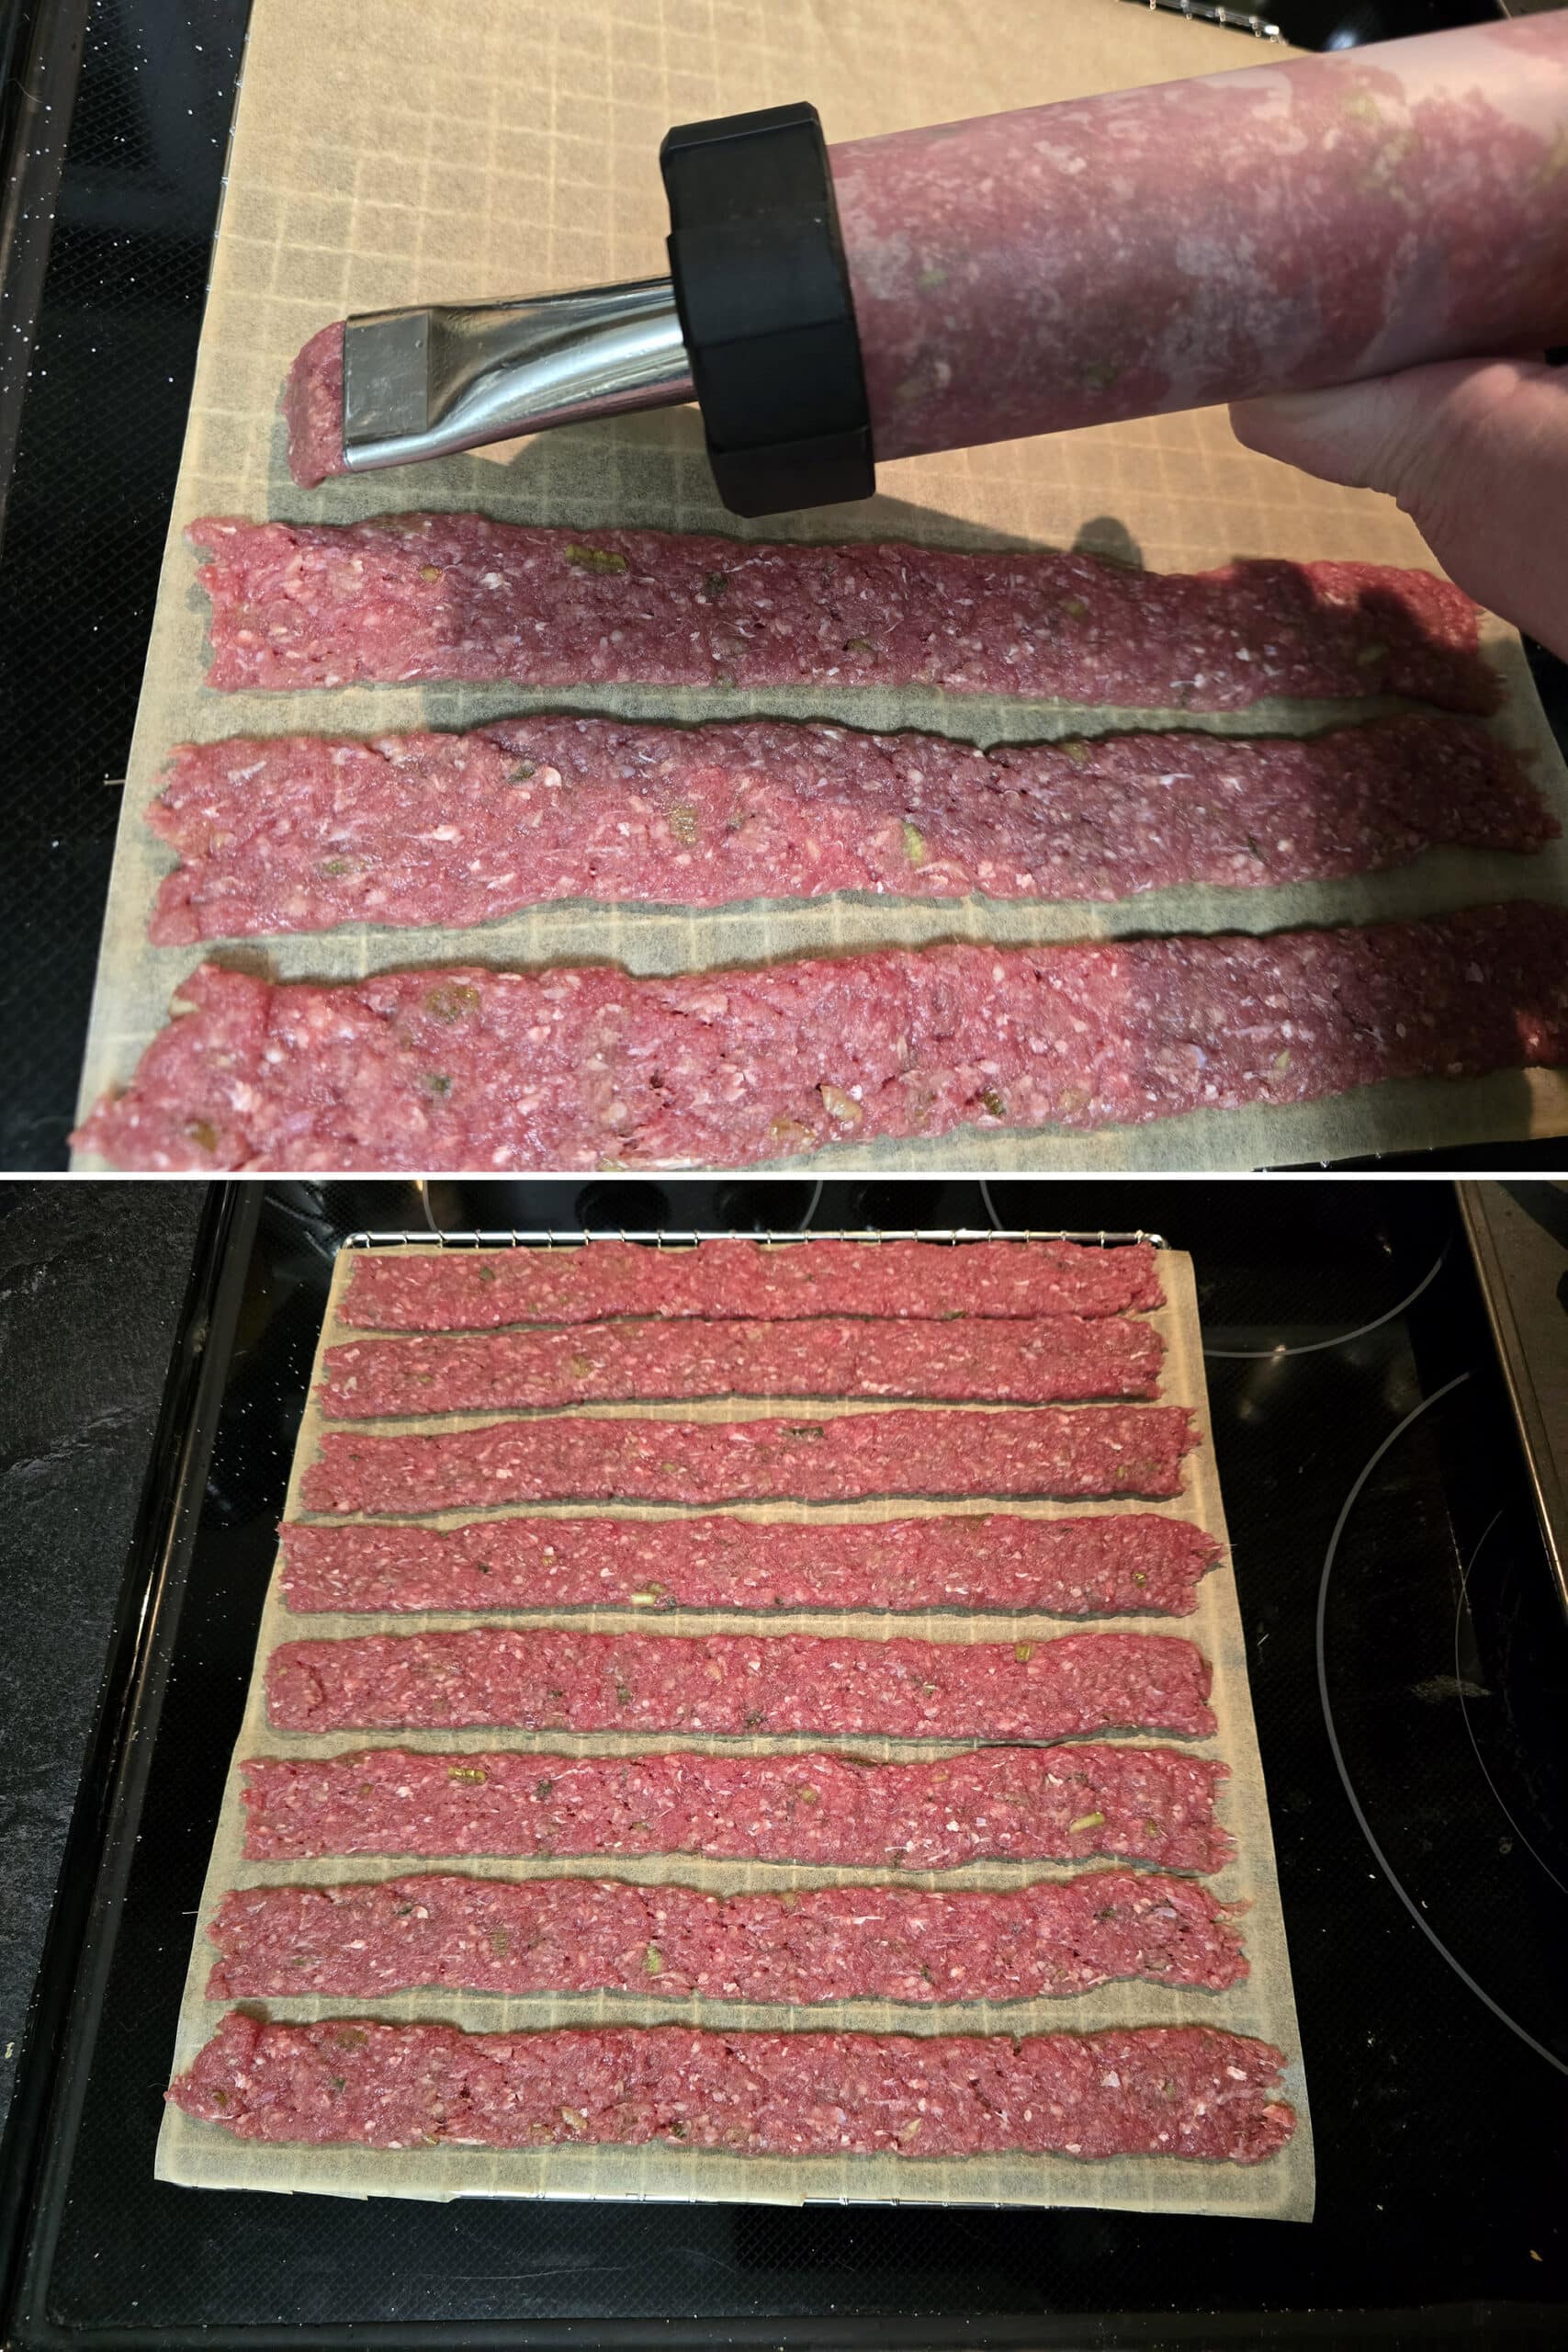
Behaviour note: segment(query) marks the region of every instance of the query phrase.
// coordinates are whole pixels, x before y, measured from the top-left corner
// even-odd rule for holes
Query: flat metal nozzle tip
[[[345,324],[344,348],[344,436],[345,454],[367,444],[425,434],[433,421],[430,413],[431,359],[434,323],[430,309],[410,309],[353,317]]]
[[[694,394],[671,283],[666,279],[504,302],[432,306],[359,315],[345,322],[344,351],[344,453],[348,471],[366,470],[451,454],[555,425],[692,400]]]

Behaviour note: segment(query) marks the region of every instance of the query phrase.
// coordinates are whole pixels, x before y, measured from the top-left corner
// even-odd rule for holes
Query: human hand
[[[1517,360],[1439,363],[1347,387],[1236,403],[1231,410],[1232,426],[1246,446],[1333,482],[1389,492],[1416,523],[1445,571],[1476,599],[1568,660],[1568,368]]]

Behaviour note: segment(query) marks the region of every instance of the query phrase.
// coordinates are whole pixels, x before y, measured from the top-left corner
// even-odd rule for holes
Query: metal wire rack
[[[1249,35],[1257,39],[1275,42],[1282,40],[1281,28],[1270,20],[1253,13],[1219,5],[1217,0],[1133,0],[1133,4],[1145,6],[1152,12],[1160,9],[1224,28]]]
[[[1144,1242],[1158,1250],[1171,1247],[1162,1235],[1143,1229],[1084,1231],[982,1227],[841,1228],[819,1233],[790,1231],[739,1232],[732,1228],[444,1228],[433,1227],[416,1229],[354,1231],[345,1236],[342,1247],[351,1250],[437,1245],[457,1249],[512,1247],[581,1247],[602,1239],[673,1248],[689,1248],[709,1238],[740,1238],[772,1248],[809,1243],[816,1238],[857,1241],[872,1246],[897,1239],[947,1244],[1057,1240],[1107,1248]]]
[[[743,1238],[767,1246],[808,1245],[814,1239],[853,1240],[874,1246],[887,1240],[916,1240],[950,1246],[1050,1239],[1107,1248],[1142,1242],[1161,1250],[1171,1246],[1162,1236],[1144,1229],[1077,1231],[1065,1229],[974,1227],[840,1228],[816,1234],[798,1230],[736,1233],[730,1228],[628,1229],[625,1228],[444,1228],[434,1226],[418,1230],[354,1230],[342,1242],[346,1250],[437,1244],[445,1248],[581,1247],[604,1238],[685,1249],[709,1238]],[[899,2203],[945,2210],[983,2210],[985,2199],[906,2199]],[[815,2195],[805,2201],[813,2206],[866,2207],[892,2200]],[[683,2201],[674,2199],[635,2194],[613,2201],[645,2204]]]

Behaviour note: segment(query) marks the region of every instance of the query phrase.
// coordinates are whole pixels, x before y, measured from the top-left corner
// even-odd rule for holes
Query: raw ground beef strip
[[[481,924],[558,899],[705,906],[871,892],[906,899],[1116,899],[1181,884],[1253,887],[1345,876],[1407,863],[1433,845],[1531,852],[1561,830],[1509,745],[1468,721],[1407,715],[1300,740],[1171,732],[983,750],[935,736],[874,736],[774,720],[687,728],[545,715],[456,736],[424,733],[367,741],[292,736],[182,745],[147,820],[182,861],[162,883],[149,936],[158,945],[335,927]]]
[[[149,1045],[125,1093],[102,1099],[74,1141],[119,1169],[503,1170],[757,1165],[846,1141],[943,1136],[961,1127],[1099,1129],[1205,1109],[1299,1103],[1394,1078],[1463,1077],[1568,1060],[1568,908],[1520,901],[1422,922],[1258,935],[1177,936],[1025,949],[960,944],[800,959],[753,968],[641,978],[597,966],[522,974],[471,967],[387,973],[349,984],[281,983],[203,965],[175,1000],[188,1010]]]
[[[444,1532],[414,1524],[284,1524],[282,1587],[289,1609],[297,1613],[633,1607],[665,1612],[678,1608],[999,1611],[1071,1616],[1192,1612],[1201,1578],[1221,1555],[1218,1541],[1190,1522],[1145,1512],[1049,1520],[1019,1514],[963,1512],[873,1522],[759,1521],[726,1515],[646,1521],[607,1517],[489,1519]]]
[[[1057,1747],[987,1747],[915,1763],[874,1763],[834,1751],[795,1755],[678,1751],[589,1758],[513,1751],[449,1754],[378,1749],[324,1758],[255,1758],[245,1762],[248,1859],[295,1861],[327,1855],[492,1856],[688,1855],[753,1861],[937,1871],[981,1860],[1082,1860],[1100,1857],[1203,1873],[1221,1869],[1233,1856],[1232,1839],[1214,1819],[1215,1792],[1229,1767],[1185,1749],[1085,1742]]]
[[[498,523],[473,513],[388,514],[344,526],[203,517],[186,535],[208,558],[198,575],[211,603],[209,684],[228,691],[338,686],[356,681],[504,683],[545,686],[617,681],[664,686],[926,685],[959,695],[997,694],[1083,706],[1210,711],[1244,708],[1272,696],[1346,699],[1389,692],[1469,712],[1495,708],[1501,685],[1479,650],[1479,609],[1459,588],[1426,571],[1352,563],[1247,560],[1196,576],[1140,571],[1081,551],[937,549],[906,544],[762,544],[716,537]]]
[[[478,1631],[380,1634],[283,1643],[271,1654],[266,1677],[269,1718],[276,1729],[307,1732],[490,1726],[551,1732],[672,1732],[726,1736],[887,1736],[936,1739],[1055,1739],[1115,1729],[1201,1736],[1213,1732],[1208,1661],[1190,1641],[1168,1634],[1114,1632],[1076,1633],[1043,1641],[977,1644],[789,1634],[682,1635],[488,1627]]]
[[[329,1349],[321,1398],[327,1415],[347,1419],[558,1407],[592,1402],[747,1397],[922,1399],[1027,1404],[1100,1398],[1150,1398],[1156,1395],[1164,1342],[1152,1325],[1122,1319],[1055,1317],[1036,1322],[963,1318],[942,1324],[843,1318],[755,1323],[643,1320],[483,1334],[412,1336],[352,1341]]]
[[[668,2143],[747,2154],[963,2156],[985,2153],[1055,2152],[1089,2159],[1142,2153],[1254,2164],[1272,2154],[1292,2136],[1294,2112],[1278,2098],[1282,2055],[1265,2042],[1201,2026],[1114,2029],[1091,2035],[913,2037],[873,2034],[703,2032],[685,2026],[570,2029],[479,2036],[444,2026],[345,2019],[304,2025],[266,2023],[233,2011],[167,2097],[189,2114],[253,2140],[400,2147]]]
[[[374,2018],[331,2018],[319,2025],[270,2025],[231,2010],[193,2066],[168,2087],[172,2104],[250,2141],[353,2142],[363,2147],[532,2147],[660,2142],[750,2154],[962,2157],[1020,2150],[1092,2158],[1142,2154],[1258,2165],[1291,2138],[1296,2116],[1278,2097],[1281,2053],[1266,2043],[1202,2025],[1143,2025],[1092,2034],[714,2034],[682,2025],[596,2025],[518,2034],[465,2034],[453,2025],[384,2025]]]
[[[1124,1979],[1221,1991],[1248,1973],[1233,1909],[1192,1880],[1131,1871],[1097,1871],[1008,1892],[927,1892],[880,1883],[718,1896],[684,1886],[574,1878],[522,1882],[440,1874],[324,1886],[267,1886],[229,1891],[208,1931],[220,1951],[206,1990],[210,2000],[310,1995],[367,1998],[426,1987],[518,1996],[598,1990],[805,2005],[866,1997],[919,2004],[1059,1997]]]
[[[648,1417],[549,1416],[426,1435],[376,1436],[357,1430],[328,1430],[301,1483],[308,1510],[400,1515],[479,1504],[571,1499],[700,1504],[739,1500],[840,1500],[892,1495],[961,1495],[1167,1498],[1180,1492],[1182,1458],[1198,1441],[1187,1408],[1154,1406],[1086,1406],[1077,1408],[889,1409],[814,1419],[685,1421]]]
[[[354,1253],[343,1316],[359,1329],[432,1330],[529,1323],[567,1324],[630,1317],[772,1319],[851,1316],[919,1319],[1110,1315],[1164,1304],[1155,1250],[1144,1241],[1109,1248],[1055,1240],[989,1240],[956,1245],[913,1240],[849,1240],[828,1237],[775,1243],[719,1235],[693,1247],[650,1247],[608,1239],[570,1247],[444,1250],[431,1256],[383,1250]]]

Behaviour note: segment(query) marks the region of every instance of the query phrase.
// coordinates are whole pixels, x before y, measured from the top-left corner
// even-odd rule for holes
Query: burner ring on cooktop
[[[1329,1690],[1326,1648],[1326,1615],[1331,1579],[1343,1534],[1358,1500],[1379,1464],[1411,1427],[1432,1408],[1467,1384],[1474,1375],[1468,1370],[1459,1374],[1419,1401],[1382,1440],[1352,1484],[1331,1532],[1320,1577],[1315,1623],[1315,1657],[1320,1703],[1334,1763],[1346,1795],[1368,1847],[1393,1892],[1438,1955],[1472,1993],[1505,2027],[1559,2073],[1568,2076],[1568,2064],[1517,2020],[1472,1975],[1438,1933],[1393,1866],[1376,1835],[1353,1783],[1342,1747]]]
[[[1477,1763],[1500,1814],[1531,1860],[1562,1894],[1568,1894],[1568,1879],[1562,1879],[1542,1852],[1518,1824],[1518,1818],[1493,1777],[1493,1770],[1481,1753],[1481,1744],[1470,1714],[1470,1692],[1460,1642],[1470,1600],[1470,1581],[1481,1564],[1481,1555],[1506,1513],[1506,1503],[1500,1503],[1476,1539],[1476,1546],[1460,1573],[1460,1591],[1453,1613],[1453,1688],[1460,1705],[1460,1718]]]
[[[1472,1577],[1489,1541],[1505,1516],[1506,1505],[1500,1505],[1483,1530],[1461,1571],[1454,1623],[1454,1687],[1463,1724],[1478,1767],[1497,1806],[1517,1839],[1553,1884],[1568,1894],[1568,1883],[1560,1877],[1527,1834],[1505,1799],[1485,1759],[1471,1717],[1467,1680],[1463,1672],[1461,1637],[1470,1597]]]
[[[1381,1315],[1361,1325],[1322,1340],[1292,1346],[1280,1344],[1269,1349],[1235,1350],[1203,1347],[1204,1358],[1219,1361],[1270,1361],[1331,1350],[1369,1334],[1400,1316],[1419,1298],[1443,1270],[1450,1253],[1450,1245],[1446,1244],[1436,1261],[1420,1281],[1409,1293]]]

